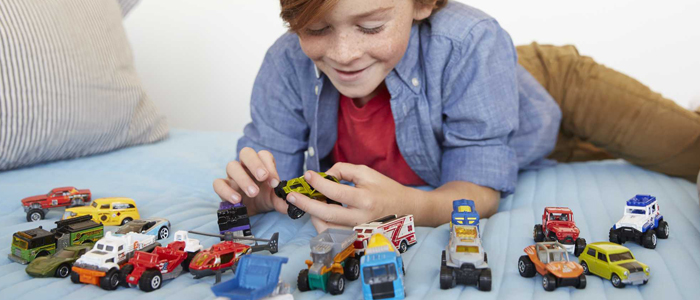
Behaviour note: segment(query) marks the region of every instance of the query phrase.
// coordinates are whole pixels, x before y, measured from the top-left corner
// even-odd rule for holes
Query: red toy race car
[[[184,251],[185,246],[185,242],[180,241],[176,241],[167,245],[167,247],[156,247],[152,253],[137,251],[134,256],[121,268],[120,273],[121,278],[120,282],[124,285],[133,286],[138,286],[142,291],[149,292],[160,288],[162,284],[163,280],[173,279],[181,274],[183,270],[183,263],[189,254]]]
[[[573,216],[573,212],[569,208],[561,207],[545,207],[542,217],[542,224],[535,225],[533,231],[533,237],[535,242],[553,241],[557,241],[563,245],[569,253],[571,253],[578,257],[587,245],[585,239],[579,237],[580,230],[576,226]]]
[[[55,188],[47,194],[28,197],[21,200],[23,208],[26,213],[26,220],[30,222],[42,220],[51,208],[81,206],[89,204],[91,200],[91,193],[89,189],[78,190],[73,187],[62,187],[58,188]]]

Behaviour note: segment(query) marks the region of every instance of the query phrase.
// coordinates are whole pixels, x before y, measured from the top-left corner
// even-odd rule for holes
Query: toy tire
[[[665,239],[667,239],[669,235],[669,226],[667,222],[662,220],[659,222],[658,231],[658,238]]]
[[[488,263],[488,257],[486,252],[484,252],[484,262],[487,263]]]
[[[288,202],[288,208],[287,212],[289,217],[293,219],[298,219],[304,216],[305,212],[296,206]]]
[[[649,249],[655,249],[657,242],[657,237],[656,233],[653,229],[649,229],[642,237],[642,246]]]
[[[327,284],[327,288],[330,294],[333,295],[338,295],[343,293],[345,288],[345,278],[340,274],[338,273],[334,273],[330,275],[329,280]]]
[[[522,277],[531,278],[535,276],[535,267],[533,263],[530,258],[526,255],[524,255],[519,258],[518,266],[518,270],[520,274]]]
[[[543,287],[545,290],[546,291],[554,291],[556,288],[556,279],[553,275],[549,274],[545,274],[543,277],[542,282]]]
[[[128,218],[123,219],[121,223],[121,225],[124,225],[130,222],[131,220],[132,222],[132,218],[126,217]]]
[[[617,274],[613,273],[611,276],[610,280],[612,285],[616,288],[624,288],[625,286],[625,285]]]
[[[581,261],[580,265],[582,266],[584,272],[583,273],[583,274],[588,275],[590,275],[591,274],[588,266],[586,262],[585,261]]]
[[[491,270],[488,268],[482,270],[477,281],[477,288],[481,291],[489,291],[491,290],[492,282],[492,277]]]
[[[169,230],[167,226],[164,226],[160,228],[158,232],[158,239],[166,239],[169,235]]]
[[[189,266],[192,260],[197,253],[199,253],[199,251],[195,251],[197,252],[189,252],[188,251],[187,256],[185,259],[181,264],[183,271],[188,272],[189,272]]]
[[[67,263],[65,263],[60,265],[59,265],[55,272],[55,277],[61,278],[65,278],[71,275],[71,265]]]
[[[303,292],[311,290],[310,289],[308,279],[308,269],[304,269],[299,272],[299,273],[297,281],[297,286],[299,290],[299,291]]]
[[[105,290],[114,290],[118,287],[119,283],[119,271],[115,268],[113,268],[108,271],[104,277],[100,278],[99,283],[100,287]]]
[[[583,253],[584,250],[586,246],[586,240],[583,238],[577,238],[575,242],[574,255],[577,257],[579,257],[581,253]]]
[[[441,262],[441,266],[446,266],[446,252],[444,249],[442,252]]]
[[[34,208],[35,209],[31,209],[27,212],[26,219],[29,222],[39,221],[44,219],[45,218],[45,214],[43,210],[42,209]]]
[[[610,229],[609,236],[609,241],[613,243],[619,244],[623,244],[623,243],[620,239],[618,235],[614,230],[615,229]]]
[[[401,253],[405,253],[407,251],[408,247],[408,242],[407,244],[406,240],[404,240],[400,243],[399,248],[399,252]]]
[[[71,282],[73,282],[75,284],[79,284],[80,282],[80,275],[76,272],[72,271],[70,275]]]
[[[533,233],[533,238],[535,242],[543,242],[545,239],[544,232],[543,234],[543,229],[541,224],[538,224],[534,226]]]
[[[453,288],[456,284],[456,277],[453,270],[446,266],[442,266],[440,272],[440,288],[444,290]]]
[[[286,196],[287,196],[283,189],[286,185],[287,183],[287,181],[280,181],[280,182],[277,187],[274,188],[275,195],[280,198],[284,200],[286,200]]]
[[[587,283],[586,276],[583,274],[582,273],[579,277],[579,282],[577,286],[575,287],[578,289],[585,289]]]
[[[360,274],[360,261],[356,258],[351,258],[353,257],[349,258],[344,268],[344,274],[347,279],[351,281],[353,281],[359,278]]]
[[[124,287],[129,287],[129,285],[126,279],[130,273],[132,273],[134,266],[130,264],[127,264],[123,266],[120,271],[120,282],[119,284]]]
[[[141,290],[145,292],[150,292],[159,289],[162,285],[162,276],[159,270],[146,270],[142,275],[139,281],[138,285]]]

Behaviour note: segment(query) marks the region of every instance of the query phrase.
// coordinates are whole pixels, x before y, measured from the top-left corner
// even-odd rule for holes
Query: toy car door
[[[102,223],[105,224],[109,224],[110,222],[110,204],[103,204],[98,207],[98,209],[96,214],[97,220],[97,221]]]
[[[598,252],[596,257],[597,261],[597,265],[596,263],[597,268],[596,273],[600,276],[607,279],[611,277],[611,273],[608,261],[607,255],[601,252]]]

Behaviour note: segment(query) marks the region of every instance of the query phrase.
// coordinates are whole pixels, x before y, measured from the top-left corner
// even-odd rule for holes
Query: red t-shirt
[[[426,184],[407,164],[399,150],[396,140],[395,131],[395,125],[390,104],[391,97],[387,89],[383,88],[381,92],[373,98],[363,107],[357,107],[351,98],[341,95],[338,114],[338,129],[337,140],[332,152],[334,162],[346,162],[361,165],[365,165],[389,177],[402,184],[418,186]]]

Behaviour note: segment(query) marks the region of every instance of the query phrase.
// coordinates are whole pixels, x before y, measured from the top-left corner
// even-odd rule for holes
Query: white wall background
[[[143,0],[125,20],[125,26],[133,48],[137,69],[150,96],[169,119],[171,127],[203,130],[240,131],[250,121],[249,102],[253,82],[266,50],[285,30],[279,16],[279,0]],[[599,0],[577,1],[545,0],[534,1],[512,0],[459,0],[481,9],[495,17],[511,35],[515,44],[525,44],[533,41],[555,44],[575,44],[582,54],[591,56],[599,62],[632,76],[685,107],[700,106],[700,1],[694,0],[659,1],[655,0]]]

